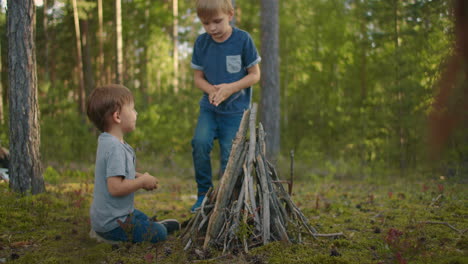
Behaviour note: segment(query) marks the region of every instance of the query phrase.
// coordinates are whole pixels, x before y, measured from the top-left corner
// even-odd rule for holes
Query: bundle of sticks
[[[308,220],[294,203],[282,184],[273,165],[266,159],[265,134],[261,122],[256,130],[256,120],[257,106],[255,103],[250,110],[245,111],[238,131],[235,137],[227,166],[217,188],[209,190],[200,209],[189,221],[185,229],[180,236],[186,249],[203,247],[204,250],[209,247],[222,248],[223,252],[243,249],[246,253],[251,248],[266,244],[272,241],[301,242],[303,234],[308,234],[315,238],[319,236],[338,236],[342,233],[330,234],[320,234],[309,224]],[[249,140],[245,138],[249,130]]]

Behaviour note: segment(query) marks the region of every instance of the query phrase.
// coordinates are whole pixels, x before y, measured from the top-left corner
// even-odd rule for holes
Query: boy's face
[[[136,126],[137,115],[137,111],[134,108],[134,102],[130,102],[123,105],[121,109],[119,114],[120,120],[120,125],[122,129],[122,132],[126,133],[130,132],[134,130]]]
[[[229,23],[233,16],[233,14],[229,14],[219,11],[215,16],[208,18],[200,18],[204,28],[207,33],[217,42],[222,42],[226,40],[230,36],[231,32],[231,27]]]

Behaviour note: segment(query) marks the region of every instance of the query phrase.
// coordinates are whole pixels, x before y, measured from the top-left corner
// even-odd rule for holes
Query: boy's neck
[[[108,131],[104,131],[112,135],[117,138],[120,142],[124,143],[124,134],[122,130],[118,127],[117,126],[112,126]]]

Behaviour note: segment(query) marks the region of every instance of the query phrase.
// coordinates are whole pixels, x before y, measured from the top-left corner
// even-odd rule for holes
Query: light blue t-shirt
[[[101,232],[107,232],[113,230],[119,226],[118,220],[125,222],[127,215],[134,212],[134,193],[125,196],[117,197],[111,195],[108,190],[107,183],[107,177],[122,176],[128,179],[135,179],[135,162],[136,158],[134,150],[130,145],[121,142],[111,134],[105,132],[99,135],[97,149],[93,201],[90,210],[91,225],[94,231]]]
[[[258,54],[251,36],[246,32],[234,27],[231,36],[223,42],[219,43],[213,40],[209,34],[205,33],[200,35],[195,42],[192,59],[191,66],[194,69],[203,71],[206,79],[210,84],[215,85],[225,83],[231,83],[240,80],[248,74],[247,69],[259,63],[261,59]],[[241,113],[250,107],[252,92],[252,88],[248,87],[232,95],[217,107],[209,103],[208,95],[205,92],[200,102],[201,107],[210,109],[219,113]]]

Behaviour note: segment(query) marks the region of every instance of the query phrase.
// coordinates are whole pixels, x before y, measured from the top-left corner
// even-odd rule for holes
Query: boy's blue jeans
[[[229,114],[221,114],[200,107],[200,111],[194,137],[192,141],[192,154],[198,191],[198,195],[203,195],[213,186],[212,179],[212,171],[210,154],[213,147],[213,143],[215,139],[218,139],[220,145],[221,163],[221,171],[224,172],[228,161],[233,140],[238,130],[243,113]]]
[[[167,232],[166,227],[159,223],[150,220],[147,215],[140,211],[134,208],[134,212],[128,216],[126,221],[118,227],[110,231],[104,233],[100,232],[95,232],[100,236],[108,240],[119,241],[130,241],[136,243],[146,241],[150,241],[151,243],[155,243],[166,240],[167,236]]]

